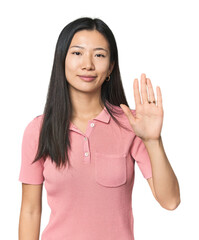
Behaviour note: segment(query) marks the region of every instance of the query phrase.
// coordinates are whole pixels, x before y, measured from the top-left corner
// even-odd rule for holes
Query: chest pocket
[[[97,152],[95,152],[95,181],[101,185],[109,187],[117,187],[122,185],[126,183],[126,154],[122,154],[118,155],[114,154],[105,154]]]

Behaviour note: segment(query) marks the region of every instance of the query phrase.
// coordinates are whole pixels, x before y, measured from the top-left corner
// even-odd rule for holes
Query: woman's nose
[[[94,64],[93,63],[92,56],[88,55],[87,55],[83,57],[82,65],[82,69],[90,70],[95,68]]]

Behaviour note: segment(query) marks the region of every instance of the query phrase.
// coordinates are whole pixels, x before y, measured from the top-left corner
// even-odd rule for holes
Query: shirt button
[[[91,123],[90,126],[92,127],[96,124],[93,123]]]
[[[84,137],[85,142],[87,139],[87,137]]]
[[[85,156],[88,156],[89,155],[88,152],[85,152]]]

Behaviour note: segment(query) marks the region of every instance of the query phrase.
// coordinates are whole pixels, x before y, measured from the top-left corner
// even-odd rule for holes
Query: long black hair
[[[116,119],[113,114],[118,114],[116,110],[110,107],[113,105],[118,106],[122,103],[129,106],[126,99],[121,79],[118,61],[118,52],[115,38],[111,30],[103,21],[98,18],[93,18],[84,17],[75,20],[66,25],[61,32],[58,38],[55,51],[53,64],[46,102],[44,110],[42,123],[40,131],[39,142],[37,152],[33,162],[32,163],[42,158],[45,160],[49,156],[56,164],[56,169],[62,165],[65,166],[68,161],[68,167],[71,166],[68,156],[67,147],[71,149],[69,131],[69,126],[72,113],[72,107],[69,95],[68,83],[65,74],[65,59],[72,39],[75,33],[82,30],[96,30],[102,34],[105,37],[109,44],[110,52],[110,63],[114,63],[114,67],[109,81],[104,81],[101,87],[101,99],[108,112],[117,124],[121,125],[117,119]]]

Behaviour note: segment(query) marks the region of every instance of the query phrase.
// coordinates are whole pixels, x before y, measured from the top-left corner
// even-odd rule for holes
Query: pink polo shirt
[[[97,117],[88,122],[86,133],[84,135],[71,121],[69,133],[71,140],[71,151],[69,148],[69,157],[73,168],[67,169],[56,170],[55,165],[48,157],[44,163],[43,158],[31,165],[35,155],[38,144],[39,132],[42,121],[43,115],[34,118],[27,126],[24,132],[22,144],[22,155],[19,181],[30,184],[40,184],[44,183],[47,194],[47,198],[51,213],[49,221],[42,233],[41,240],[134,240],[134,222],[132,210],[132,190],[134,182],[134,166],[135,160],[145,179],[151,178],[152,174],[150,158],[144,144],[140,138],[135,135],[125,114],[115,117],[127,127],[130,131],[120,128],[111,117],[105,106]],[[120,107],[112,105],[114,107],[122,111]],[[131,110],[133,114],[136,110]]]

